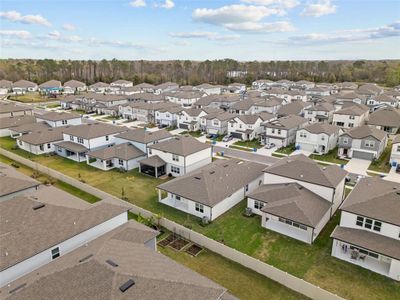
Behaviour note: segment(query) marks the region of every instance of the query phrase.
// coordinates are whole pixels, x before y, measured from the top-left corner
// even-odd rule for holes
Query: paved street
[[[226,155],[232,157],[256,162],[268,165],[270,165],[279,160],[278,158],[266,156],[255,153],[245,151],[237,150],[230,148],[226,148],[217,146],[213,146],[213,153],[222,152]]]

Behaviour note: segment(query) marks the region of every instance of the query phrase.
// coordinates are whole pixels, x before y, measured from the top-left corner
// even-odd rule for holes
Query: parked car
[[[206,138],[211,139],[217,138],[217,135],[215,134],[208,134],[207,133]]]
[[[266,149],[271,149],[275,147],[276,145],[273,143],[267,143],[265,146]]]
[[[229,135],[230,136],[226,135],[222,140],[224,142],[228,142],[232,140],[233,138],[233,137]]]

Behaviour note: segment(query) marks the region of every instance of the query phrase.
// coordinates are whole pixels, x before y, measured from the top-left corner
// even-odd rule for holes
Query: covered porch
[[[152,176],[157,178],[166,174],[166,162],[156,155],[149,157],[140,161],[139,162],[139,172]]]
[[[89,165],[105,171],[109,170],[115,167],[114,163],[112,158],[108,159],[102,159],[97,157],[91,156],[88,153],[86,160],[87,158],[87,164]]]
[[[61,156],[75,161],[78,162],[86,161],[86,154],[88,150],[85,146],[68,141],[64,141],[56,144],[55,143],[56,153]]]

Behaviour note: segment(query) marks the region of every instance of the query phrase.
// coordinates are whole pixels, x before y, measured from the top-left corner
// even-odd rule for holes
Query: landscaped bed
[[[178,237],[167,246],[174,248],[173,249],[180,251],[186,246],[189,244],[189,241],[186,240],[180,237]]]
[[[291,144],[291,145],[284,147],[280,148],[277,150],[275,151],[278,153],[289,155],[296,150],[295,145],[296,144]]]
[[[173,234],[168,235],[165,239],[163,239],[160,241],[158,243],[159,246],[164,247],[168,246],[169,244],[176,240],[176,236]]]
[[[261,142],[260,144],[259,140],[253,140],[251,141],[236,141],[233,145],[245,147],[250,148],[254,148],[258,149],[262,147]]]
[[[195,244],[192,244],[192,245],[188,247],[185,251],[186,252],[189,254],[193,256],[197,256],[203,249],[203,248]]]

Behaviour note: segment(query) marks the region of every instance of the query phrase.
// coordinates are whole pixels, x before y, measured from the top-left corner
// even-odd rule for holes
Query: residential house
[[[241,83],[232,83],[227,86],[229,92],[234,93],[242,93],[246,92],[246,85]]]
[[[177,127],[181,129],[184,129],[190,131],[196,131],[200,130],[201,117],[206,116],[211,110],[213,114],[214,113],[218,112],[222,112],[221,110],[217,109],[206,108],[202,109],[197,109],[192,108],[188,109],[185,109],[181,111],[177,114]]]
[[[49,126],[54,127],[52,128],[57,127],[69,125],[78,125],[82,124],[82,118],[80,114],[73,113],[69,113],[61,112],[62,113],[54,112],[47,112],[43,114],[35,114],[37,122],[44,122],[48,124]]]
[[[362,126],[367,120],[369,115],[369,108],[364,105],[354,103],[343,106],[343,108],[339,110],[334,112],[333,117],[332,123],[337,126],[343,128],[350,128]]]
[[[269,96],[266,98],[256,98],[254,99],[255,103],[251,106],[250,110],[251,114],[255,114],[263,112],[265,112],[276,115],[280,107],[282,106],[283,100],[273,96]]]
[[[286,79],[282,79],[282,80],[275,81],[273,85],[275,87],[281,88],[288,89],[295,84],[294,82]]]
[[[302,150],[313,152],[320,154],[326,154],[337,146],[338,140],[339,135],[341,131],[339,127],[326,123],[314,123],[298,130],[296,134],[296,148]]]
[[[378,95],[383,93],[384,90],[376,84],[374,83],[367,83],[367,84],[360,85],[356,91],[358,93],[364,95],[368,98]]]
[[[177,83],[171,82],[164,82],[166,83],[162,83],[154,87],[154,93],[158,95],[163,93],[179,89],[179,85]]]
[[[28,176],[25,175],[19,172],[15,172],[12,167],[6,164],[0,163],[0,174],[1,178],[0,193],[0,202],[5,201],[17,196],[32,192],[38,189],[40,182],[37,181]]]
[[[88,87],[88,91],[90,92],[97,93],[101,93],[103,94],[107,92],[109,88],[110,85],[106,83],[102,82],[96,82]]]
[[[177,104],[165,101],[167,102],[148,103],[138,102],[128,103],[124,105],[119,105],[119,115],[121,115],[125,118],[131,120],[137,120],[146,123],[156,123],[156,111],[163,109],[167,109],[171,107],[176,107]]]
[[[165,141],[173,137],[171,133],[164,129],[153,131],[137,128],[139,129],[131,129],[121,133],[115,136],[115,140],[116,144],[120,144],[128,142],[137,148],[142,152],[147,153],[147,148],[152,145],[161,142]]]
[[[205,277],[180,264],[157,251],[156,240],[158,232],[134,221],[130,220],[68,253],[59,257],[50,264],[44,266],[14,281],[0,290],[2,295],[9,295],[13,298],[26,299],[43,299],[47,298],[84,299],[90,298],[105,299],[119,299],[123,298],[148,300],[163,299],[170,294],[175,299],[185,299],[189,296],[194,299],[214,300],[225,299],[235,299],[226,289]],[[58,284],[53,284],[54,280]]]
[[[248,98],[246,99],[235,103],[230,107],[229,112],[239,115],[248,115],[252,114],[253,110],[252,111],[253,105],[255,105],[257,101],[263,101],[259,98]]]
[[[199,141],[189,135],[185,135],[181,136],[176,136],[163,142],[155,143],[147,147],[147,154],[148,158],[140,161],[140,172],[156,177],[159,177],[166,174],[170,174],[175,177],[182,176],[212,162],[212,150],[210,145]]]
[[[256,214],[261,215],[261,225],[266,228],[310,244],[313,243],[321,231],[328,222],[344,199],[345,179],[347,172],[335,165],[323,167],[304,155],[300,154],[283,158],[271,166],[264,170],[264,185],[261,186],[248,196],[247,205]]]
[[[53,194],[49,191],[46,195],[41,196],[39,192],[31,196],[28,194],[0,202],[0,219],[4,221],[0,230],[1,234],[0,243],[3,256],[0,262],[0,287],[4,287],[20,277],[32,272],[45,265],[90,242],[94,239],[106,233],[128,221],[127,208],[100,202],[100,203],[87,206],[85,208],[71,207],[71,204],[67,204],[68,200],[76,201],[74,197],[68,193],[59,191]],[[49,197],[57,197],[57,202],[50,202]],[[21,222],[21,213],[27,222]],[[21,237],[16,239],[15,235]]]
[[[369,106],[372,112],[382,107],[389,106],[395,108],[399,107],[399,99],[396,98],[392,96],[385,94],[380,94],[378,95],[374,95],[370,97],[367,101],[368,108]]]
[[[28,134],[34,132],[46,132],[49,128],[50,130],[51,126],[44,122],[35,122],[33,123],[26,123],[10,128],[9,131],[10,137],[15,138],[16,138],[22,135]]]
[[[12,88],[13,93],[17,95],[25,94],[28,92],[36,92],[38,89],[38,85],[35,83],[30,81],[24,80],[20,80],[15,82],[14,81]]]
[[[181,106],[177,105],[178,106],[174,106],[163,108],[156,110],[155,115],[155,122],[158,126],[165,127],[177,127],[178,123],[178,115],[183,109]]]
[[[315,84],[316,83],[312,82],[305,80],[300,80],[295,83],[296,85],[301,87],[304,91],[305,90],[311,89],[315,87]]]
[[[341,134],[339,138],[339,147],[338,152],[339,156],[351,158],[357,158],[361,159],[370,160],[378,159],[381,155],[387,144],[388,139],[387,137],[387,133],[383,131],[367,125],[362,126],[350,129]]]
[[[31,132],[27,134],[23,134],[17,137],[16,138],[17,142],[17,146],[21,149],[36,155],[38,155],[55,152],[55,143],[63,141],[63,133],[64,127],[59,127],[57,128],[50,128]]]
[[[80,81],[74,80],[70,80],[66,82],[65,82],[63,86],[63,93],[66,94],[74,94],[83,92],[87,90],[87,88],[86,84]]]
[[[85,161],[87,152],[96,150],[111,146],[115,144],[116,140],[115,136],[123,132],[127,131],[127,128],[115,126],[103,123],[89,123],[74,126],[64,127],[66,128],[60,127],[63,132],[63,137],[62,141],[55,144],[56,154],[73,160],[78,162]]]
[[[305,116],[304,115],[304,111],[307,109],[312,107],[312,103],[308,102],[299,101],[295,101],[284,105],[279,108],[277,112],[277,116],[280,117],[291,115]]]
[[[263,122],[267,122],[277,118],[269,113],[264,112],[256,115],[240,115],[233,118],[228,124],[228,135],[232,137],[237,138],[244,141],[250,141],[254,139],[258,139],[260,133],[261,134],[263,129],[261,125]]]
[[[154,85],[146,83],[142,83],[135,85],[134,88],[138,89],[143,92],[152,93],[156,92],[155,91],[155,87],[156,88]]]
[[[359,85],[353,82],[338,82],[340,83],[336,83],[336,85],[340,91],[353,91],[357,89]]]
[[[39,90],[41,93],[50,94],[61,94],[63,90],[62,84],[60,81],[56,80],[50,80],[43,83],[38,86]]]
[[[396,165],[400,164],[400,135],[396,135],[392,142],[391,153],[390,158],[390,162],[391,166],[398,166]]]
[[[157,186],[159,198],[159,202],[200,218],[211,221],[214,220],[237,204],[256,189],[262,182],[264,165],[248,161],[241,161],[234,159],[228,160],[217,160],[193,172]]]
[[[30,106],[19,105],[12,102],[0,102],[0,118],[13,117],[23,116],[27,115],[28,116],[32,116],[33,114],[32,112],[33,110]]]
[[[317,97],[328,96],[331,94],[331,90],[327,88],[318,87],[314,87],[305,90],[306,95],[310,97]]]
[[[400,242],[399,238],[400,226],[400,216],[398,212],[400,211],[400,187],[399,183],[388,181],[374,176],[361,179],[344,202],[340,208],[341,212],[340,224],[335,229],[331,235],[333,241],[331,255],[342,260],[359,266],[395,280],[400,281]]]
[[[195,103],[194,108],[203,108],[207,107],[214,108],[219,108],[224,110],[228,110],[236,103],[242,100],[240,95],[238,94],[223,94],[221,95],[209,95],[201,98]]]
[[[333,119],[333,115],[335,110],[334,105],[328,102],[319,102],[321,103],[317,103],[313,106],[304,108],[303,113],[304,111],[304,118],[308,119],[309,123],[331,123]]]
[[[5,79],[1,80],[0,81],[0,95],[5,95],[11,91],[12,91],[12,89],[13,83],[11,81],[7,80],[3,80]]]
[[[200,117],[201,123],[200,121],[201,130],[208,133],[208,134],[225,135],[228,131],[228,125],[230,120],[234,119],[236,115],[228,112],[224,112],[220,113],[219,112],[215,113],[210,113],[204,116]]]
[[[164,93],[165,99],[173,103],[179,104],[183,107],[192,107],[198,100],[204,96],[203,92],[195,91],[189,91],[191,92],[185,91],[181,91],[177,90],[177,91],[166,92]]]
[[[296,131],[308,124],[308,120],[296,115],[290,115],[283,117],[264,123],[263,122],[264,132],[260,135],[262,144],[275,144],[278,148],[285,147],[295,142],[296,138]]]
[[[0,118],[0,137],[10,136],[12,128],[17,127],[24,124],[32,124],[36,122],[36,118],[34,116],[26,115],[22,115],[24,116],[8,117]]]
[[[267,95],[274,96],[283,100],[286,104],[289,103],[296,101],[301,101],[306,102],[307,100],[307,96],[305,92],[304,91],[288,90],[284,88],[278,88],[274,87],[276,88],[272,88],[269,90],[265,91],[265,95]]]
[[[163,94],[156,94],[145,92],[140,92],[142,93],[138,93],[128,96],[129,102],[137,102],[150,103],[154,103],[165,102],[165,95]]]
[[[222,86],[218,85],[214,85],[206,83],[203,83],[192,88],[195,90],[201,91],[202,92],[208,95],[220,95],[222,92]]]
[[[262,90],[268,89],[272,87],[274,83],[273,81],[269,80],[257,80],[253,82],[252,83],[252,87],[253,89]]]
[[[116,88],[120,89],[129,87],[133,87],[133,83],[134,82],[125,80],[119,79],[121,80],[117,80],[110,83],[110,88]]]
[[[400,127],[400,112],[397,110],[390,107],[384,107],[370,114],[368,121],[368,125],[384,131],[388,133],[389,134],[396,134],[398,131]]]
[[[357,94],[356,92],[352,91],[342,91],[344,92],[339,92],[339,93],[335,95],[336,99],[336,101],[342,105],[345,103],[352,102],[354,103],[366,105],[367,103],[367,99],[365,95]]]
[[[105,171],[116,168],[127,171],[137,168],[140,160],[146,158],[146,153],[142,151],[130,143],[122,143],[101,149],[88,152],[86,156],[87,160],[87,164]]]

